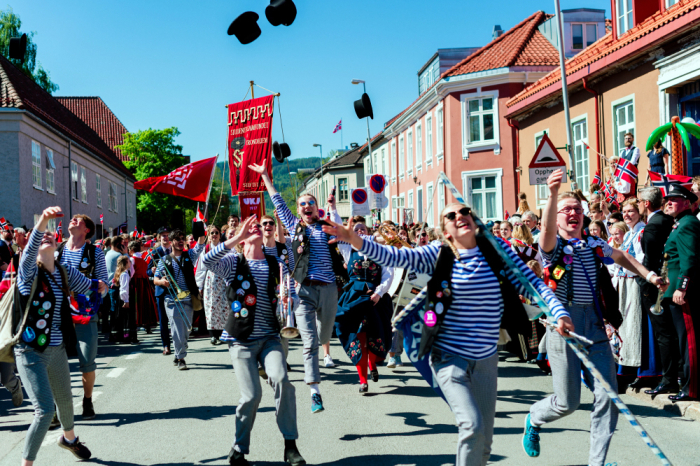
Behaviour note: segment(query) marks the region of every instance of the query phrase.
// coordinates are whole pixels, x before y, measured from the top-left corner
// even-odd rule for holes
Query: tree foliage
[[[36,61],[37,51],[37,46],[32,39],[37,32],[31,32],[27,33],[27,46],[23,64],[18,60],[9,58],[10,39],[14,37],[19,37],[23,34],[20,30],[21,26],[21,19],[10,9],[0,11],[0,53],[5,57],[25,74],[31,78],[45,90],[51,94],[58,90],[59,86],[51,81],[48,71],[43,68],[41,64]]]
[[[124,135],[124,143],[118,147],[128,159],[124,163],[127,168],[133,172],[136,179],[141,180],[149,177],[166,175],[186,163],[182,155],[182,146],[176,144],[175,139],[180,133],[176,127],[159,130],[150,129]],[[150,232],[154,232],[161,226],[173,226],[173,215],[178,211],[184,212],[185,218],[185,227],[189,230],[193,214],[196,210],[196,202],[184,198],[158,193],[151,193],[141,190],[137,190],[137,204],[139,229],[145,229]]]

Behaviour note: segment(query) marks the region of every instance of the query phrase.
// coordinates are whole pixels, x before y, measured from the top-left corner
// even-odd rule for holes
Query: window
[[[338,200],[342,202],[343,201],[348,201],[349,199],[348,178],[340,178],[338,179],[339,189],[339,193]]]
[[[625,147],[624,142],[624,135],[627,133],[635,134],[634,103],[634,99],[619,103],[613,102],[613,115],[615,131],[615,153],[618,153]]]
[[[578,187],[585,190],[589,185],[589,159],[587,147],[587,142],[588,138],[587,131],[587,124],[586,117],[572,123],[574,158],[576,182]]]
[[[407,164],[406,166],[408,175],[411,176],[413,172],[414,161],[413,152],[413,132],[409,131],[407,134]]]
[[[597,24],[571,24],[572,36],[572,50],[581,50],[589,46],[597,40]]]
[[[407,208],[411,208],[411,210],[414,206],[414,203],[413,190],[409,190],[407,193]]]
[[[397,222],[397,198],[396,196],[392,196],[391,209],[391,219],[393,222]]]
[[[404,152],[404,139],[402,135],[399,139],[399,176],[401,180],[403,180],[405,163]]]
[[[98,174],[96,174],[96,199],[97,207],[101,208],[102,206],[101,191],[101,176]]]
[[[462,158],[467,161],[470,150],[480,150],[493,149],[497,156],[500,152],[498,118],[498,95],[497,91],[489,91],[489,93],[484,95],[474,94],[463,94],[460,98],[461,102],[462,122]]]
[[[433,198],[433,182],[428,183],[426,193],[426,201],[427,205],[426,220],[428,224],[432,227],[435,225],[434,218],[435,216],[433,206],[434,205]]]
[[[617,0],[617,35],[620,36],[630,29],[634,26],[633,19],[633,11],[632,0]]]
[[[443,148],[443,109],[441,106],[437,111],[437,153],[438,159],[441,159],[444,153]]]
[[[549,192],[548,188],[546,184],[536,185],[536,202],[538,207],[541,207],[545,205],[549,196]],[[535,134],[535,147],[533,153],[535,153],[544,135],[549,133],[548,129]]]
[[[405,213],[404,209],[405,205],[405,194],[402,194],[397,197],[397,218],[398,218],[397,222],[401,224],[405,223]]]
[[[47,181],[46,186],[47,192],[51,193],[55,193],[55,169],[56,169],[52,150],[47,148],[46,153],[46,179]]]
[[[668,8],[676,4],[680,0],[666,0],[666,7]]]
[[[392,140],[391,148],[391,152],[390,156],[391,160],[391,177],[392,181],[395,181],[396,177],[397,170],[396,167],[396,142]]]
[[[481,99],[472,99],[468,101],[467,110],[468,108],[468,120],[469,124],[468,139],[469,143],[481,142],[494,140],[494,110],[493,106],[494,102],[493,96]]]
[[[384,147],[381,152],[382,156],[381,157],[382,163],[381,161],[382,167],[382,174],[388,177],[387,167],[386,152],[386,148]]]
[[[491,220],[497,220],[502,218],[502,169],[486,170],[481,171],[462,172],[463,185],[463,189],[467,195],[468,201],[478,216],[485,222]]]
[[[117,191],[116,184],[110,181],[109,184],[109,210],[113,212],[118,213]]]
[[[131,196],[127,194],[127,216],[131,218],[133,218],[133,201]]]
[[[86,168],[81,166],[80,169],[80,173],[81,195],[81,200],[83,203],[87,203],[87,187],[86,172]]]
[[[426,165],[430,165],[432,163],[433,143],[432,118],[430,114],[426,120]]]
[[[41,160],[41,147],[39,143],[35,141],[32,141],[32,154],[33,176],[33,186],[38,189],[42,189]]]
[[[419,187],[416,191],[416,221],[419,222],[423,222],[423,189]]]
[[[71,162],[71,172],[72,194],[72,199],[77,200],[78,200],[78,166],[75,162]]]
[[[54,218],[50,219],[49,219],[47,223],[47,230],[55,233],[56,231],[56,219]],[[62,227],[62,235],[65,235],[65,230],[63,230],[63,225]]]
[[[419,123],[416,128],[416,169],[419,170],[422,168],[422,125]]]

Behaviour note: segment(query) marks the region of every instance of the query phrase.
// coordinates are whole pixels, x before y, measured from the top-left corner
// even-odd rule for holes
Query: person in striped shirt
[[[46,208],[31,233],[26,250],[20,260],[17,283],[21,297],[16,309],[27,310],[26,323],[21,335],[19,343],[15,345],[14,350],[18,371],[34,408],[34,417],[25,439],[22,466],[32,466],[53,418],[56,411],[64,433],[58,440],[59,446],[70,451],[80,459],[89,459],[92,453],[75,437],[70,373],[66,351],[66,345],[75,344],[76,338],[66,291],[86,294],[94,287],[96,292],[104,293],[108,288],[103,281],[92,281],[81,274],[79,270],[71,266],[65,267],[66,282],[55,258],[56,242],[53,232],[46,230],[49,220],[63,216],[60,206]],[[35,279],[38,285],[33,289]]]
[[[343,260],[335,244],[330,244],[331,237],[322,231],[323,220],[319,218],[319,206],[316,198],[310,194],[301,195],[297,201],[297,211],[301,218],[297,218],[290,210],[282,197],[276,190],[267,173],[265,165],[253,165],[248,167],[261,175],[279,217],[292,236],[292,250],[294,261],[293,277],[299,285],[300,304],[295,311],[296,321],[304,346],[305,382],[309,385],[311,392],[311,411],[315,414],[324,410],[319,385],[320,381],[319,360],[319,341],[325,350],[324,367],[335,367],[330,353],[330,340],[334,325],[338,302],[338,292],[336,284],[336,275],[348,279],[347,271],[344,267]],[[334,209],[335,198],[331,195],[327,200]]]
[[[439,219],[443,239],[415,249],[405,248],[398,249],[364,240],[354,232],[352,220],[346,228],[339,224],[324,227],[325,232],[340,241],[348,242],[361,253],[385,267],[400,267],[433,276],[428,284],[428,298],[418,358],[429,353],[433,376],[455,416],[459,427],[459,435],[456,465],[486,465],[491,452],[496,400],[497,362],[497,343],[504,309],[512,318],[514,310],[504,304],[520,303],[519,295],[529,296],[513,274],[501,262],[491,244],[483,238],[477,238],[477,229],[469,207],[455,203],[444,207]],[[558,322],[558,332],[573,328],[567,312],[551,291],[518,257],[504,241],[497,240],[500,248],[504,250],[544,298]],[[494,270],[500,270],[506,278],[501,286]]]
[[[268,294],[276,288],[268,282],[279,273],[280,268],[276,265],[275,270],[270,270],[270,263],[279,264],[284,272],[279,280],[289,273],[281,259],[263,252],[263,235],[256,216],[250,216],[239,226],[234,236],[211,249],[204,257],[203,263],[212,272],[226,280],[227,294],[231,308],[220,340],[228,342],[232,363],[241,392],[241,396],[236,412],[236,437],[228,458],[232,466],[248,465],[245,455],[249,454],[250,437],[259,404],[262,397],[262,389],[258,374],[258,363],[263,365],[274,391],[277,423],[285,441],[284,462],[298,466],[306,464],[294,442],[298,438],[295,390],[287,374],[286,360],[280,339],[280,327],[276,313],[278,297]],[[295,298],[293,283],[290,296],[281,299]],[[252,329],[246,319],[252,313]],[[247,280],[248,274],[252,275],[253,285]],[[230,253],[235,246],[239,253]],[[231,300],[231,296],[236,296],[236,300]]]
[[[603,307],[598,297],[601,290],[612,289],[612,284],[601,281],[610,279],[602,263],[614,262],[658,287],[666,290],[663,280],[648,270],[627,253],[619,249],[615,249],[599,238],[583,236],[584,208],[575,193],[559,193],[563,172],[557,169],[548,179],[549,197],[545,208],[539,241],[540,249],[547,271],[545,275],[549,287],[553,288],[557,297],[563,302],[572,319],[577,333],[593,341],[594,345],[585,345],[589,357],[613,389],[617,390],[615,363],[604,326],[605,319],[617,327],[622,319],[617,308],[609,309]],[[525,420],[525,430],[522,441],[525,452],[532,457],[540,456],[540,426],[573,413],[580,405],[581,379],[581,362],[563,338],[547,329],[546,346],[553,379],[554,393],[534,404]],[[594,395],[588,465],[603,466],[618,417],[618,412],[600,383],[584,368],[587,385],[593,389]]]

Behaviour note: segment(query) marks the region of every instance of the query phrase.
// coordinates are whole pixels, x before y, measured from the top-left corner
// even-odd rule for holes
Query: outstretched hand
[[[262,175],[266,173],[266,163],[264,162],[260,165],[256,164],[252,164],[248,166],[248,168]]]
[[[330,236],[336,237],[329,241],[330,244],[340,242],[352,243],[352,239],[355,238],[361,239],[353,230],[354,221],[350,218],[347,226],[325,219],[327,225],[322,226],[323,231]]]
[[[550,175],[547,180],[547,184],[551,195],[557,195],[562,182],[563,176],[563,171],[560,169],[553,171]]]
[[[253,235],[250,230],[252,225],[257,221],[257,215],[252,215],[244,220],[240,227],[239,232],[232,237],[226,240],[225,245],[226,249],[231,249],[241,242]]]

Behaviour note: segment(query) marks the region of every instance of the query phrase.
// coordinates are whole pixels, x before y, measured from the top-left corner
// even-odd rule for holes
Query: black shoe
[[[264,380],[266,380],[268,379],[268,375],[266,373],[263,365],[259,362],[258,365],[259,376]]]
[[[376,369],[375,369],[370,372],[371,376],[373,382],[378,382],[379,378],[378,370]]]
[[[177,366],[179,361],[179,360],[176,356],[173,361],[174,366]]]
[[[57,428],[61,426],[60,422],[57,417],[57,413],[55,412],[50,425],[49,430],[54,430]]]
[[[95,413],[92,402],[91,398],[87,398],[85,397],[84,396],[82,406],[83,404],[82,420],[91,420],[95,418]]]
[[[135,337],[129,340],[131,341],[128,341],[132,344],[135,344],[136,345],[140,344],[140,341]]]
[[[679,386],[676,384],[669,383],[665,384],[659,384],[656,388],[649,390],[644,391],[645,394],[651,395],[652,401],[657,395],[661,394],[672,393],[677,393],[679,390]]]
[[[360,394],[364,396],[365,395],[368,393],[368,384],[360,384],[359,391]]]
[[[177,366],[178,370],[182,371],[184,370],[188,370],[188,368],[184,359],[180,359],[178,362]]]
[[[688,394],[682,391],[675,395],[670,395],[668,398],[674,403],[681,401],[697,401],[697,398],[693,397],[692,397]]]
[[[212,336],[210,340],[211,345],[217,345],[218,339],[216,337]]]
[[[286,363],[287,368],[287,372],[291,372],[292,370],[291,365],[290,367],[289,363]]]
[[[248,466],[249,462],[245,458],[244,454],[241,453],[232,448],[228,456],[228,461],[231,466]]]
[[[303,457],[300,454],[296,446],[295,441],[285,440],[284,461],[293,466],[303,466],[307,464]]]
[[[633,382],[628,385],[628,389],[629,388],[633,389],[636,393],[639,393],[642,387],[643,388],[645,384],[645,382],[643,378],[637,377]]]
[[[70,451],[72,453],[79,459],[84,460],[90,459],[91,455],[90,450],[81,443],[77,437],[74,443],[70,443],[66,441],[62,434],[59,438],[57,443],[59,447],[63,448]]]

